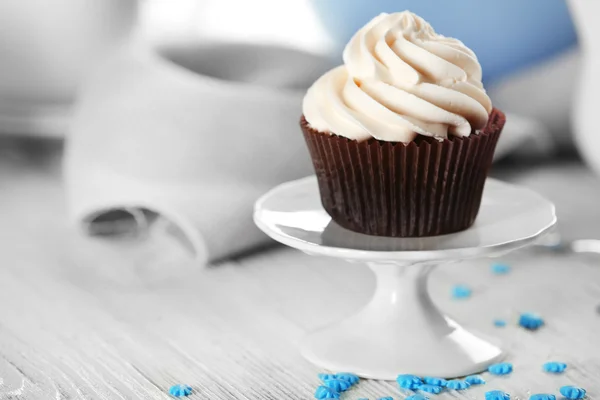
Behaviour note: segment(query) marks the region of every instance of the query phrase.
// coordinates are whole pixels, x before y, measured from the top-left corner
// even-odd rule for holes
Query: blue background
[[[546,59],[576,44],[577,38],[565,0],[312,0],[315,8],[329,31],[335,39],[340,51],[354,33],[362,26],[381,12],[395,12],[407,9],[419,15],[429,22],[438,33],[460,39],[477,54],[483,69],[485,82],[490,82],[523,68]]]

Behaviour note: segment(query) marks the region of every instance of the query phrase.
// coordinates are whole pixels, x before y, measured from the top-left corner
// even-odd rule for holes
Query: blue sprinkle
[[[446,386],[448,389],[459,390],[463,390],[468,388],[471,386],[468,382],[459,380],[452,380],[448,381]]]
[[[564,386],[560,388],[560,392],[562,395],[568,399],[572,400],[576,400],[583,399],[586,395],[586,391],[585,389],[572,386]]]
[[[492,264],[491,269],[493,274],[498,275],[504,275],[510,272],[510,266],[506,265],[507,264],[495,263],[497,264]]]
[[[344,380],[350,383],[350,385],[354,385],[358,383],[361,379],[355,374],[346,372],[343,372],[335,374],[335,378],[340,380]]]
[[[444,379],[435,377],[424,377],[423,380],[424,383],[427,384],[436,386],[440,386],[445,387],[447,383],[448,382]]]
[[[318,375],[319,379],[323,382],[325,382],[328,380],[334,379],[338,379],[335,374],[333,374],[319,373]]]
[[[324,386],[320,386],[316,389],[315,394],[315,398],[318,399],[339,399],[340,397],[340,393],[327,387]]]
[[[512,364],[508,363],[497,363],[499,364],[494,364],[490,366],[489,365],[488,372],[494,375],[505,375],[509,374],[513,371],[513,367]]]
[[[421,394],[416,394],[409,396],[404,399],[406,400],[428,400],[430,399],[426,396]]]
[[[398,375],[397,379],[396,380],[401,389],[402,388],[411,390],[415,389],[422,384],[421,378],[417,376],[413,375],[406,374],[404,375]]]
[[[442,387],[441,386],[426,384],[422,384],[417,387],[417,390],[420,390],[429,393],[434,394],[438,394],[442,391]]]
[[[452,289],[452,294],[453,298],[458,299],[463,299],[471,297],[472,291],[468,286],[464,285],[455,285]]]
[[[382,397],[377,400],[393,400],[393,398],[388,396],[389,397]]]
[[[507,323],[506,322],[505,320],[501,319],[497,319],[495,320],[494,321],[494,325],[497,327],[505,327]]]
[[[469,383],[471,385],[478,385],[485,384],[486,382],[483,378],[477,375],[471,375],[473,376],[468,376],[465,378],[465,382]]]
[[[170,395],[177,397],[183,397],[191,395],[192,391],[192,390],[191,386],[184,384],[178,384],[170,387],[169,392]]]
[[[532,313],[522,313],[519,320],[519,325],[524,328],[530,330],[536,330],[540,328],[540,327],[544,325],[544,320],[539,316]]]
[[[324,381],[324,385],[331,389],[332,389],[337,392],[342,392],[347,390],[351,387],[351,383],[349,381],[341,379],[329,379]]]
[[[499,390],[493,390],[495,391],[490,391],[485,393],[485,400],[510,400],[510,396],[509,394]]]
[[[557,362],[548,362],[542,365],[545,372],[554,373],[561,373],[565,371],[567,367],[567,363]]]
[[[551,394],[534,394],[529,397],[529,400],[556,400],[556,399],[555,395]]]

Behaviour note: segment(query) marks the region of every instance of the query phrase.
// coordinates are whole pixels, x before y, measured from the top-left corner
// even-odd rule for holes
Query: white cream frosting
[[[493,105],[483,88],[481,67],[474,53],[459,40],[436,34],[432,27],[420,17],[408,11],[398,13],[379,15],[357,32],[346,46],[343,54],[344,64],[329,71],[316,81],[307,92],[303,102],[303,112],[307,121],[314,130],[335,134],[359,141],[375,138],[382,141],[411,142],[418,134],[443,139],[449,135],[466,136],[485,127]]]

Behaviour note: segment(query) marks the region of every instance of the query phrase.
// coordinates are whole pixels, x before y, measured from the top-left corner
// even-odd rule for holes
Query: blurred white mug
[[[79,84],[89,71],[116,42],[128,34],[136,19],[137,0],[1,0],[0,5],[0,112],[7,107],[15,108],[17,103],[31,108],[31,104],[54,102],[68,103],[72,100]]]

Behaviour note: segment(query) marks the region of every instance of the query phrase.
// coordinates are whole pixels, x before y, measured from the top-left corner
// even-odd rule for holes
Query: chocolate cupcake
[[[322,204],[335,222],[347,229],[370,235],[400,237],[420,237],[446,234],[466,229],[474,223],[480,206],[484,185],[498,139],[505,122],[505,114],[494,108],[481,83],[481,68],[474,53],[458,40],[439,35],[421,18],[407,11],[393,14],[381,14],[366,25],[349,42],[344,51],[344,64],[328,72],[313,84],[304,99],[301,125],[317,176]]]

